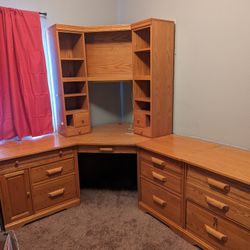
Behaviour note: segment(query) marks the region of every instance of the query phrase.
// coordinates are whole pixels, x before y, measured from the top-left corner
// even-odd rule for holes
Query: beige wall
[[[23,9],[37,11],[46,12],[48,13],[47,20],[49,26],[55,23],[60,23],[76,25],[93,25],[112,24],[117,22],[117,0],[104,0],[106,1],[98,0],[0,0],[0,6],[4,6],[9,7]]]
[[[128,23],[150,17],[176,20],[176,46],[175,69],[174,120],[174,133],[202,138],[215,142],[222,143],[244,148],[250,149],[250,26],[250,0],[209,0],[119,0],[118,18],[121,23]]]

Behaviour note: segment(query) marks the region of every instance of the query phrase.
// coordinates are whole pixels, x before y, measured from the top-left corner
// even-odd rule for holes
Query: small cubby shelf
[[[134,51],[143,49],[147,49],[150,48],[151,43],[150,40],[150,34],[151,28],[149,27],[142,27],[144,28],[139,28],[133,31],[133,47]]]
[[[67,82],[63,82],[63,85],[64,95],[75,94],[82,94],[87,95],[87,83],[83,81],[78,81],[74,82],[70,81],[65,81]]]
[[[84,47],[83,45],[84,41],[83,34],[79,33],[78,33],[58,32],[59,43],[60,55],[61,58],[68,58],[66,59],[73,58],[83,58],[85,57],[84,52]]]

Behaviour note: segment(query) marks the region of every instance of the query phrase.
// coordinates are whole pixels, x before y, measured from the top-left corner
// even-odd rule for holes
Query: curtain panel
[[[44,53],[42,42],[40,18],[39,13],[30,11],[26,11],[8,8],[0,7],[0,140],[13,138],[15,137],[22,138],[29,135],[33,136],[37,136],[53,132],[52,121],[52,115],[51,110],[46,68]]]

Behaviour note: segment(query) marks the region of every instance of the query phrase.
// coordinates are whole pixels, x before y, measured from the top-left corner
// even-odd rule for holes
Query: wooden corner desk
[[[138,199],[140,208],[158,218],[183,237],[205,249],[246,249],[250,238],[250,193],[250,152],[234,148],[176,135],[172,135],[151,139],[128,132],[128,124],[113,124],[94,128],[90,134],[66,138],[60,135],[49,135],[36,139],[26,139],[22,141],[11,141],[0,144],[0,176],[1,184],[0,192],[5,228],[10,229],[21,225],[80,203],[80,194],[77,153],[130,153],[137,154],[138,178]]]

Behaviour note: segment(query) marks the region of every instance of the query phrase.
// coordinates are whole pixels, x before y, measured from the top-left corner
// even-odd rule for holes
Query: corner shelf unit
[[[57,29],[55,25],[52,29],[54,36],[54,47],[57,51],[58,71],[59,85],[57,89],[58,100],[60,108],[58,123],[59,125],[58,132],[66,136],[70,136],[84,134],[90,132],[89,111],[89,107],[88,86],[86,68],[86,58],[84,33],[80,31],[78,32],[73,32],[67,29],[63,30]]]
[[[88,82],[133,81],[133,89],[134,133],[150,137],[154,137],[172,134],[173,57],[174,53],[174,23],[170,21],[154,19],[148,19],[129,25],[114,25],[108,26],[86,27],[63,25],[56,24],[50,28],[52,35],[55,54],[53,57],[57,66],[57,85],[58,105],[60,108],[58,114],[59,133],[68,136],[82,134],[90,132],[90,120]]]
[[[131,25],[132,31],[133,65],[133,92],[134,114],[134,132],[138,134],[150,137],[157,137],[172,133],[172,129],[173,77],[174,47],[174,22],[155,19],[151,19],[140,22]]]

